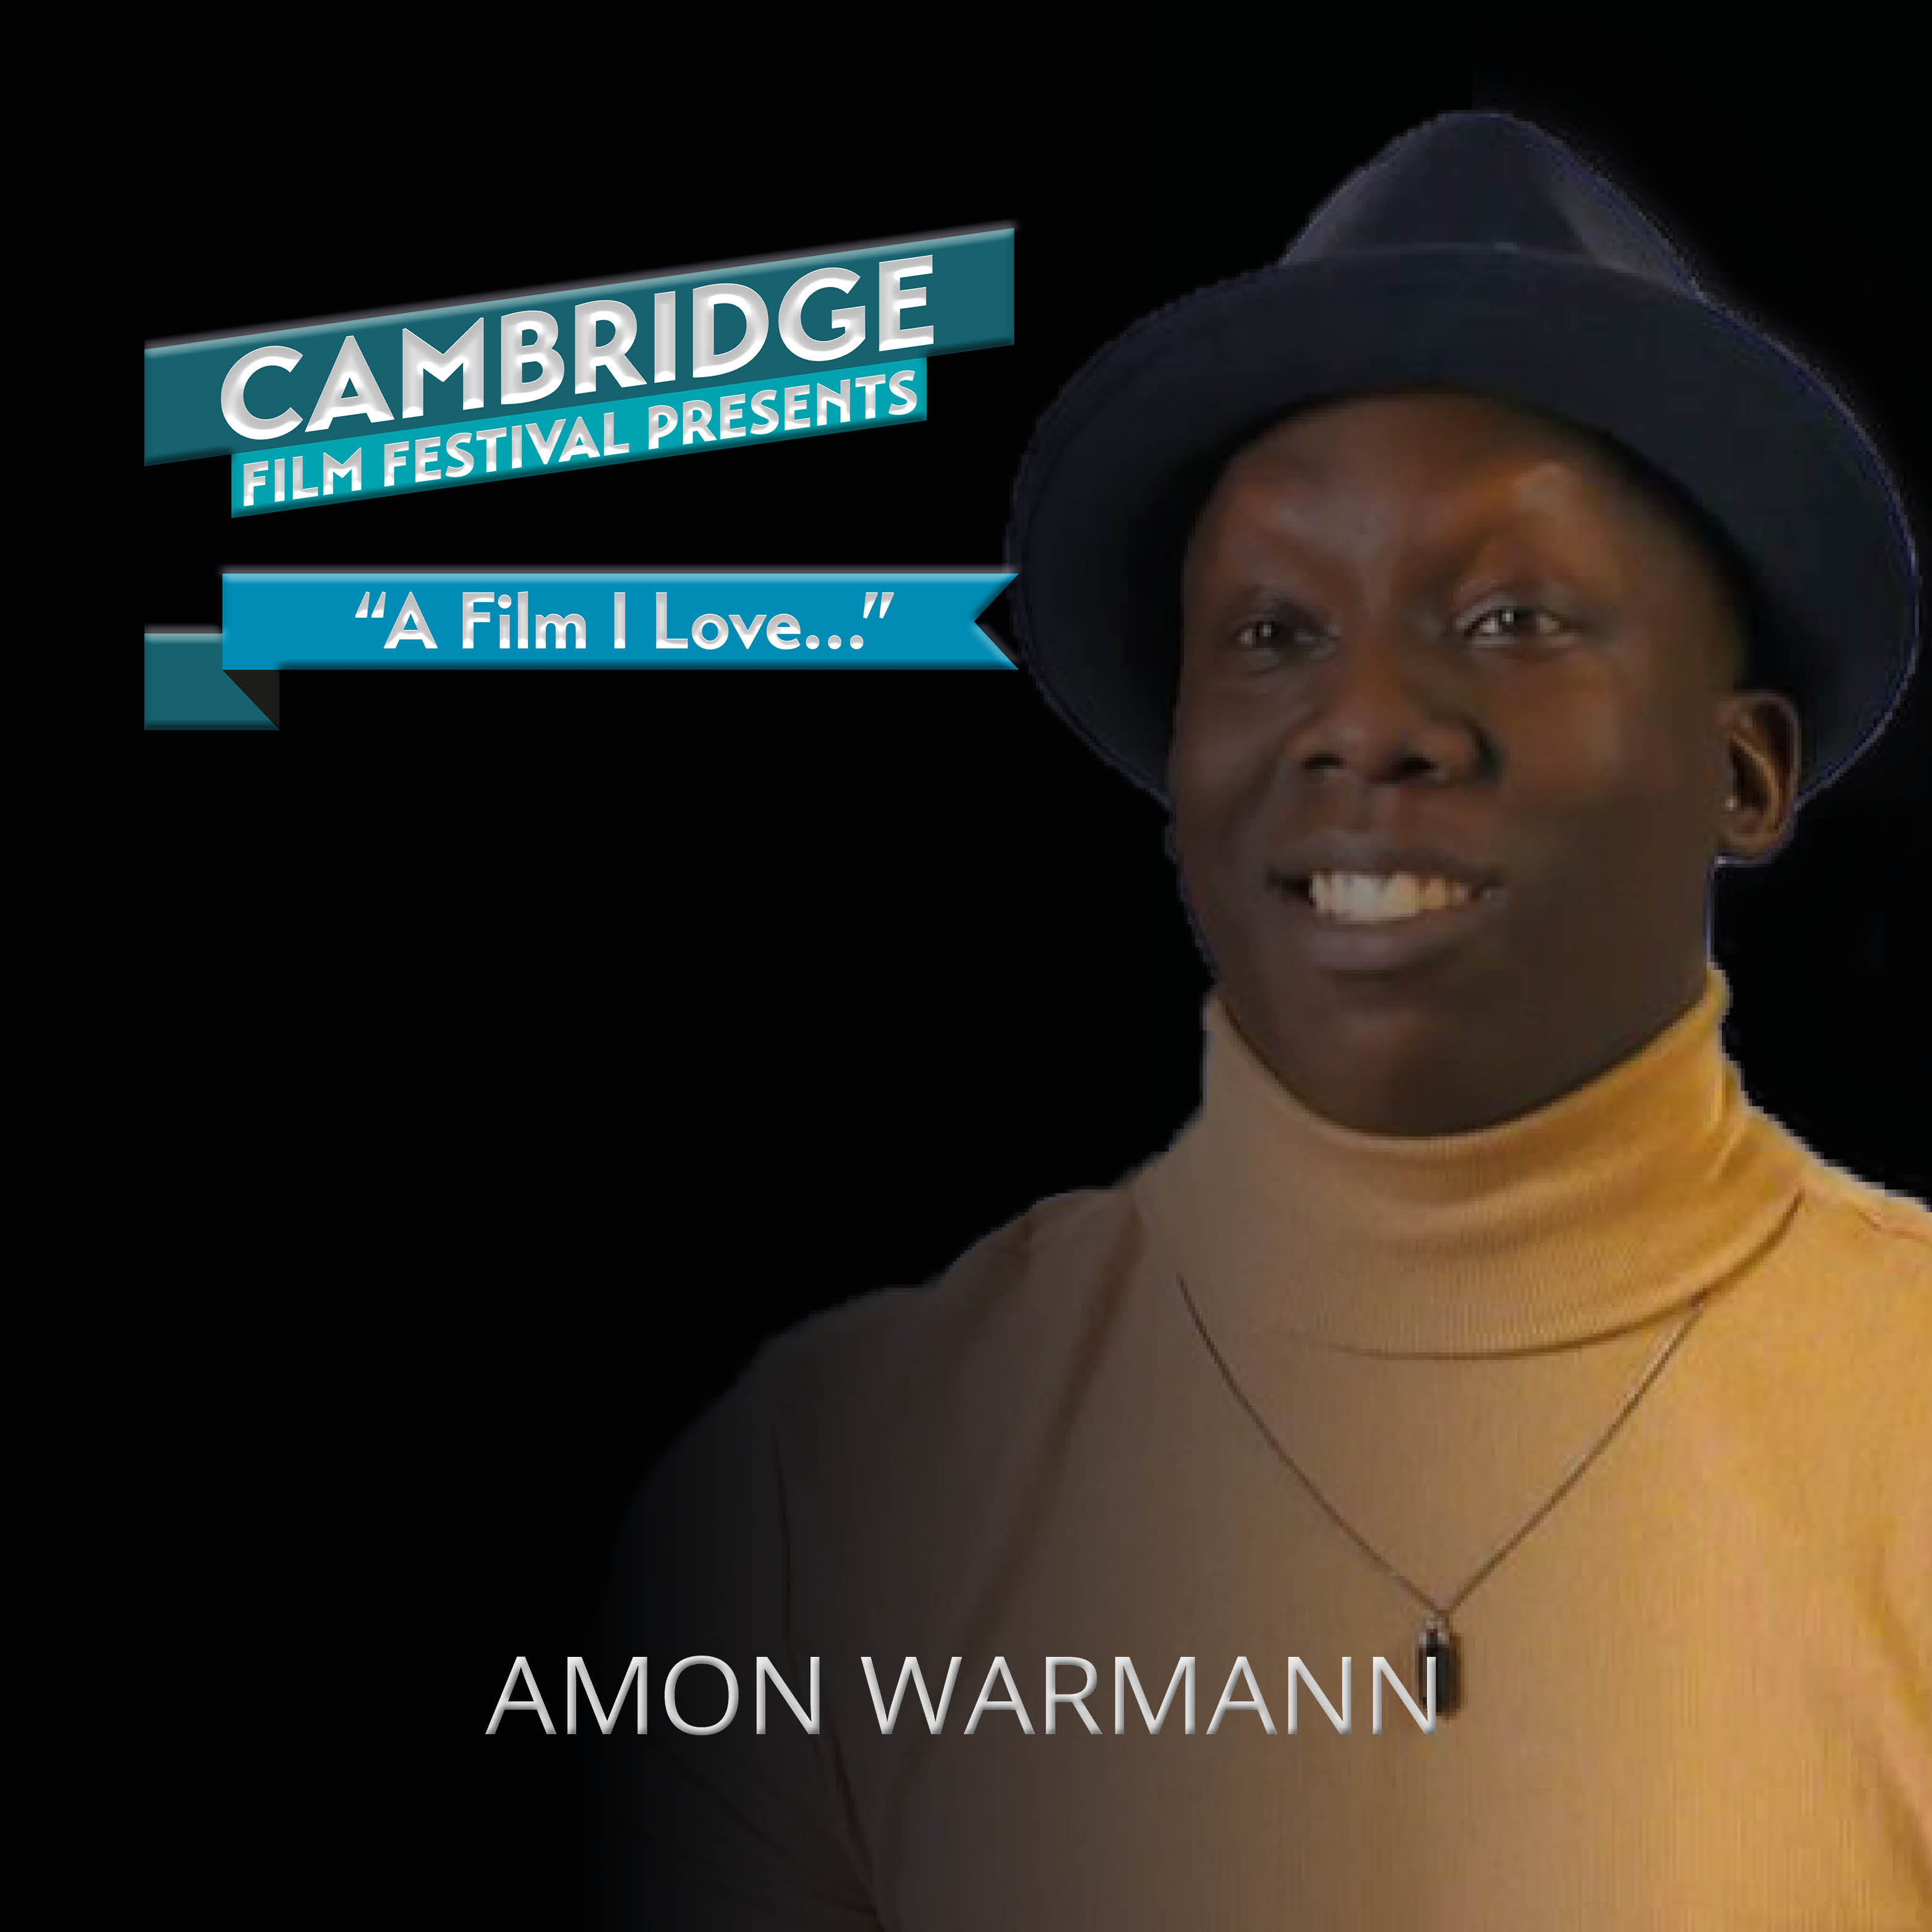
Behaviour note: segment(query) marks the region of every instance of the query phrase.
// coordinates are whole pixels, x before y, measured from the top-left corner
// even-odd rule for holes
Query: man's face
[[[1472,395],[1416,393],[1353,400],[1305,412],[1249,445],[1228,465],[1197,521],[1185,564],[1184,651],[1170,770],[1174,839],[1186,894],[1229,1010],[1249,1041],[1305,1104],[1344,1126],[1396,1135],[1455,1132],[1506,1120],[1569,1090],[1633,1052],[1693,1001],[1703,983],[1708,872],[1719,853],[1758,856],[1782,838],[1791,811],[1796,721],[1783,699],[1732,688],[1742,641],[1724,581],[1700,543],[1581,433],[1538,414]]]

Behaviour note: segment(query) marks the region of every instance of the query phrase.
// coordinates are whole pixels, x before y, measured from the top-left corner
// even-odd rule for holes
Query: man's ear
[[[1783,694],[1768,691],[1740,691],[1727,694],[1722,701],[1730,788],[1720,820],[1719,856],[1724,860],[1752,865],[1771,857],[1787,841],[1795,819],[1802,746],[1802,730],[1796,709]]]

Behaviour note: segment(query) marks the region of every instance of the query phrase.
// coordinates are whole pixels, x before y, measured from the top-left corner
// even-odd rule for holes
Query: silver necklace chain
[[[1416,1600],[1432,1618],[1446,1625],[1457,1609],[1553,1510],[1607,1447],[1666,1366],[1704,1310],[1710,1291],[1700,1294],[1654,1353],[1606,1426],[1582,1451],[1550,1493],[1444,1602],[1438,1602],[1402,1571],[1348,1521],[1292,1455],[1241,1388],[1206,1327],[1185,1279],[1176,1271],[1184,1300],[1201,1337],[1226,1383],[1263,1437],[1330,1521],[1369,1559]]]

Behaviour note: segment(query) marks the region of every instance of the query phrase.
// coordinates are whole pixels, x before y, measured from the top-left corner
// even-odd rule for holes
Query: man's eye
[[[1318,635],[1312,625],[1305,620],[1277,616],[1252,619],[1237,627],[1232,640],[1243,650],[1275,651],[1300,647]]]
[[[1554,635],[1562,628],[1561,620],[1552,614],[1535,606],[1508,605],[1494,608],[1474,620],[1467,634],[1472,638],[1502,641],[1522,640]]]

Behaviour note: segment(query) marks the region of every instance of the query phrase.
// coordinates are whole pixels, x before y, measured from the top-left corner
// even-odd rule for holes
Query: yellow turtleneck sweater
[[[1932,1906],[1932,1214],[1828,1167],[1745,1101],[1719,1041],[1726,988],[1714,968],[1699,1004],[1636,1055],[1558,1102],[1496,1129],[1435,1139],[1387,1139],[1336,1128],[1287,1094],[1210,998],[1203,1107],[1171,1148],[1118,1187],[1054,1198],[977,1245],[932,1288],[855,1302],[778,1341],[658,1474],[628,1527],[597,1678],[607,1694],[632,1654],[652,1660],[650,1744],[603,1743],[616,1846],[610,1921],[712,1926],[1342,1928],[1925,1928]],[[1425,1736],[1390,1691],[1372,1730],[1372,1658],[1412,1682],[1421,1607],[1312,1500],[1277,1443],[1362,1539],[1426,1596],[1444,1601],[1541,1506],[1613,1420],[1647,1364],[1700,1296],[1702,1310],[1658,1377],[1569,1490],[1457,1608],[1466,1702]],[[694,1653],[732,1660],[742,1690],[736,1720],[710,1738],[677,1733],[661,1702],[668,1666]],[[937,1738],[909,1689],[893,1734],[884,1736],[858,1660],[870,1654],[887,1700],[910,1654],[936,1696],[956,1654],[958,1682]],[[1129,1692],[1125,1734],[1114,1734],[1116,1657],[1128,1657],[1156,1709],[1181,1657],[1196,1659],[1197,1724],[1188,1735],[1179,1697],[1155,1737]],[[808,1737],[775,1691],[764,1736],[752,1720],[756,1656],[768,1654],[802,1700],[812,1656],[822,1660],[824,1718]],[[1046,1733],[1047,1659],[1091,1662],[1096,1736],[1066,1703]],[[1341,1736],[1305,1688],[1287,1730],[1290,1657],[1340,1706],[1342,1658],[1352,1659],[1352,1728]],[[964,1732],[998,1655],[1034,1729],[1002,1706]]]

